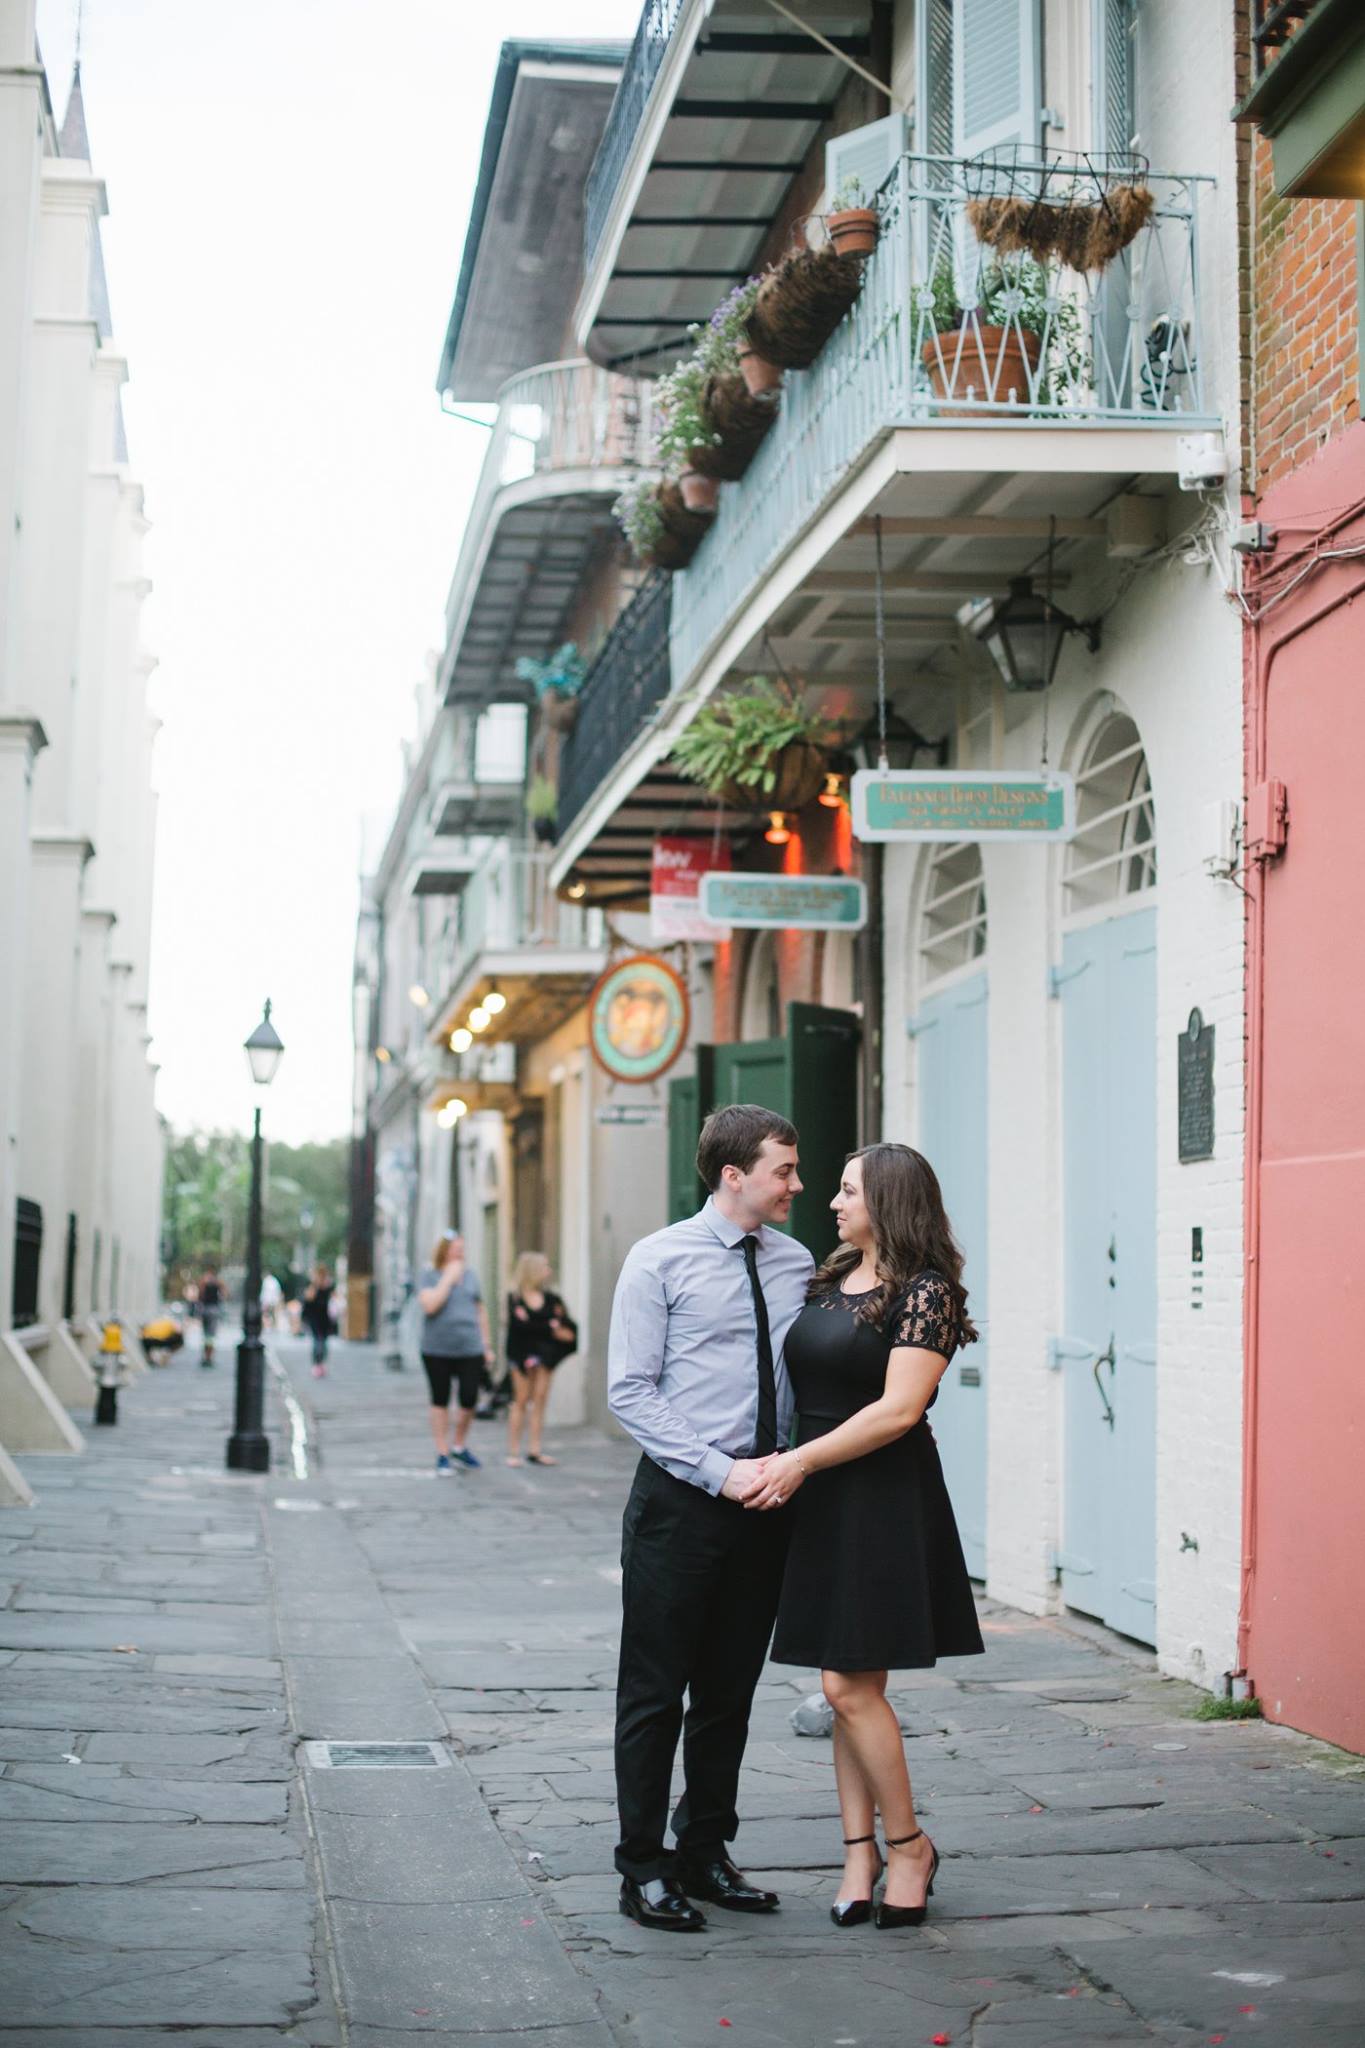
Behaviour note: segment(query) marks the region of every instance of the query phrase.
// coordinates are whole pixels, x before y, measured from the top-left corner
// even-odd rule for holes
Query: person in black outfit
[[[314,1377],[325,1376],[328,1344],[334,1329],[333,1310],[332,1306],[334,1289],[329,1271],[325,1264],[319,1263],[314,1267],[311,1281],[305,1291],[301,1320],[310,1333],[312,1344],[312,1372]]]
[[[518,1256],[507,1304],[507,1352],[514,1394],[508,1417],[508,1466],[521,1466],[520,1446],[523,1424],[529,1419],[528,1463],[551,1467],[559,1461],[543,1452],[543,1426],[553,1371],[576,1347],[577,1331],[561,1297],[548,1286],[551,1275],[550,1262],[540,1252],[528,1251]]]
[[[778,1663],[820,1667],[824,1694],[835,1712],[835,1764],[846,1850],[844,1881],[830,1914],[840,1927],[867,1921],[881,1869],[874,1827],[879,1812],[893,1856],[875,1921],[879,1928],[922,1923],[939,1860],[935,1846],[918,1826],[897,1715],[885,1697],[889,1670],[933,1667],[938,1658],[983,1652],[973,1594],[927,1413],[957,1345],[975,1340],[961,1277],[962,1262],[930,1163],[908,1146],[881,1143],[849,1157],[833,1204],[841,1244],[812,1279],[809,1300],[789,1333],[785,1352],[799,1414],[795,1447],[765,1460],[765,1485],[749,1499],[753,1509],[780,1508],[799,1490],[771,1657]]]

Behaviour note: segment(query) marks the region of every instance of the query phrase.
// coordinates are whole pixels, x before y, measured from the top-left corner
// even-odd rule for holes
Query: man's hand
[[[760,1487],[763,1481],[766,1460],[756,1459],[735,1459],[721,1491],[722,1497],[743,1503],[747,1501],[749,1495]]]
[[[745,1498],[746,1507],[764,1510],[784,1505],[805,1480],[807,1473],[798,1453],[789,1451],[772,1454],[761,1462],[761,1474],[758,1484],[749,1488]]]

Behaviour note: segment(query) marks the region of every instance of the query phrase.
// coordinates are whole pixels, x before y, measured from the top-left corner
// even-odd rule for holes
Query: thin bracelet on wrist
[[[810,1471],[802,1459],[798,1450],[793,1447],[790,1453],[793,1457],[804,1477],[807,1478],[811,1477]]]

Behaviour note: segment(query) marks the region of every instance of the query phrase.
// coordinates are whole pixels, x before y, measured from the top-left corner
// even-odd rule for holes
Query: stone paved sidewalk
[[[425,1442],[425,1389],[412,1374],[389,1375],[371,1348],[337,1346],[329,1378],[313,1381],[300,1342],[275,1347],[293,1384],[295,1428],[275,1388],[276,1469],[263,1481],[222,1472],[232,1375],[184,1360],[140,1381],[82,1460],[24,1459],[37,1504],[0,1518],[0,2045],[383,2048],[418,2042],[542,2042],[554,2048],[680,2048],[725,2037],[754,2048],[905,2048],[943,2035],[961,2048],[1049,2048],[1147,2042],[1358,2048],[1365,2036],[1365,1766],[1282,1729],[1191,1721],[1198,1695],[1110,1641],[983,1603],[987,1656],[904,1677],[897,1689],[920,1806],[945,1856],[928,1925],[916,1933],[837,1932],[826,1917],[839,1851],[829,1743],[793,1736],[787,1717],[812,1680],[771,1666],[760,1689],[745,1774],[738,1856],[784,1895],[781,1915],[757,1922],[713,1911],[704,1936],[647,1936],[615,1911],[611,1749],[619,1515],[633,1461],[628,1445],[565,1432],[557,1468],[505,1468],[500,1428],[475,1430],[484,1469],[437,1480]],[[307,1740],[436,1742],[444,1769],[315,1769]]]

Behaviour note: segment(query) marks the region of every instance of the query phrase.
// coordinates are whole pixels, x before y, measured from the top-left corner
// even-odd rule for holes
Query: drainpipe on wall
[[[879,843],[868,843],[861,847],[861,869],[867,892],[867,923],[861,935],[859,989],[863,1007],[862,1055],[862,1146],[883,1140],[882,1052],[884,985],[883,885],[885,848]]]

